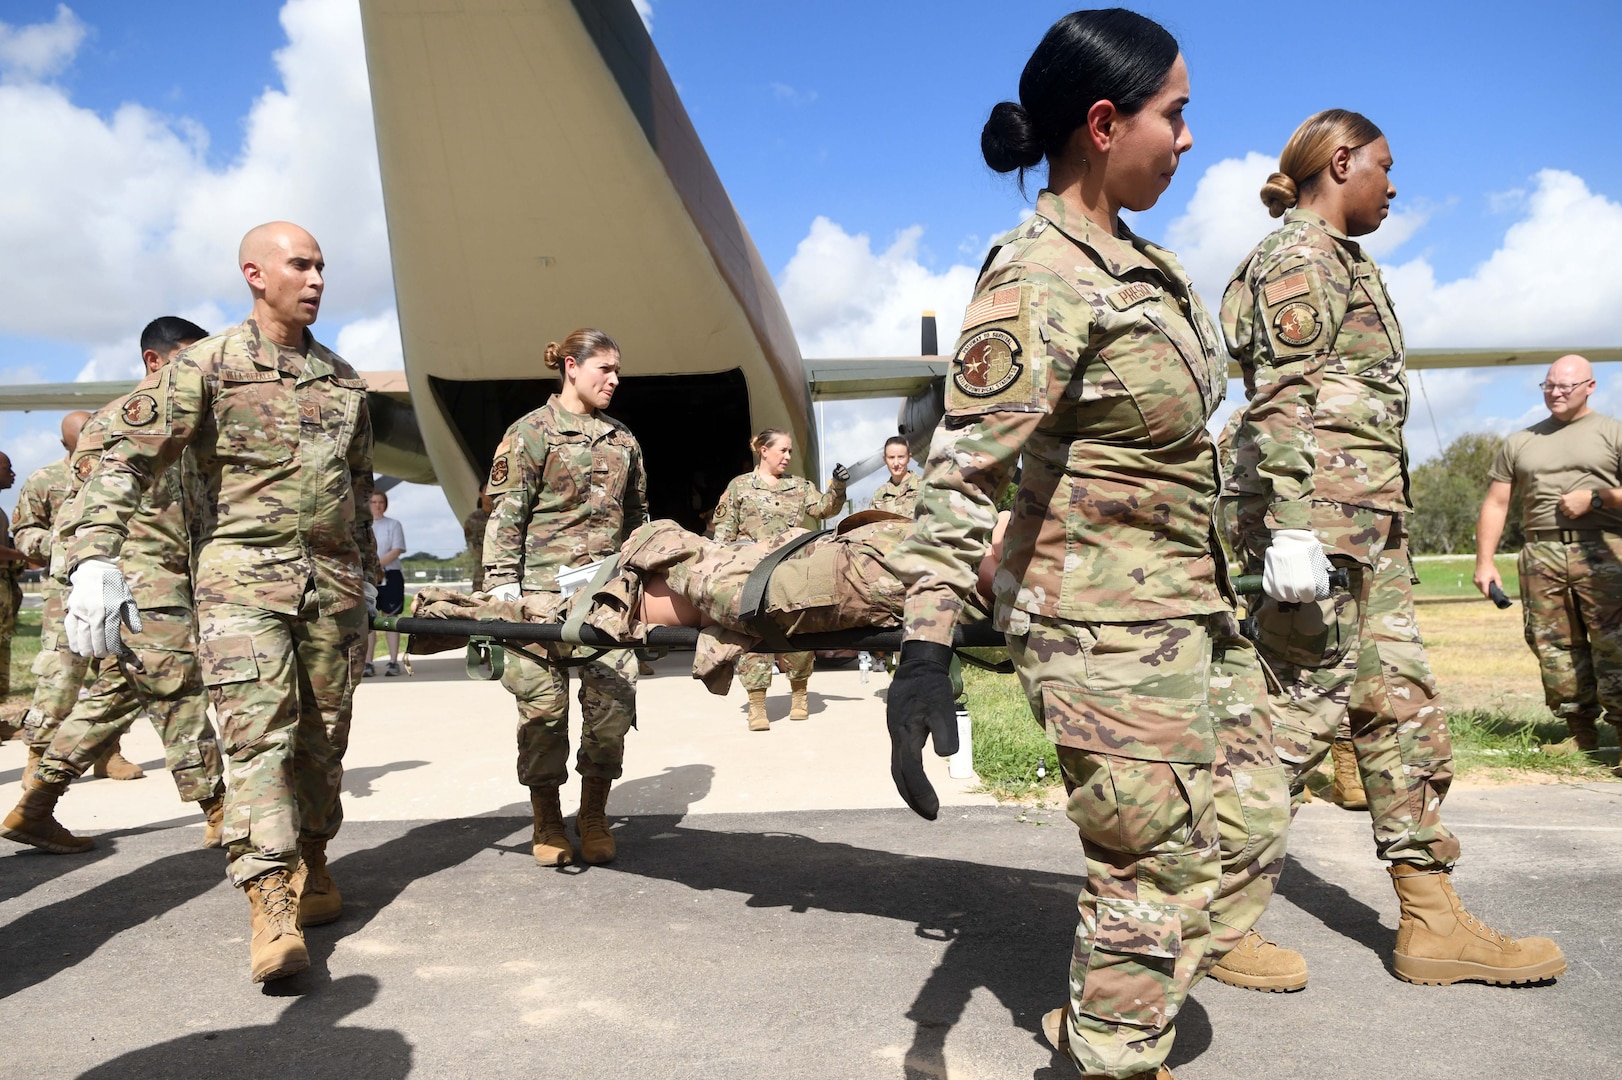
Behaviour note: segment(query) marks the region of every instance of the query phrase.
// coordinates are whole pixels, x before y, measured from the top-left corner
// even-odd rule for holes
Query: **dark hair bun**
[[[982,131],[981,144],[983,157],[988,166],[998,173],[1005,173],[1037,166],[1044,157],[1042,145],[1030,117],[1019,103],[1004,101],[994,107]]]

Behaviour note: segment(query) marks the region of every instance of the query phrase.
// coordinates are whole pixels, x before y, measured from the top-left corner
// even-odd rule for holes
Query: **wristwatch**
[[[1590,509],[1596,511],[1602,509],[1604,504],[1601,492],[1596,490],[1591,493]]]

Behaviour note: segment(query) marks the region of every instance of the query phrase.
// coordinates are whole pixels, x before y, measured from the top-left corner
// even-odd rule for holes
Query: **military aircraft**
[[[803,358],[774,284],[704,149],[632,0],[360,0],[406,373],[368,373],[378,473],[442,486],[459,518],[470,510],[500,437],[511,422],[545,401],[557,382],[541,361],[544,344],[581,325],[604,328],[622,347],[623,379],[609,412],[629,426],[647,451],[650,513],[695,527],[731,477],[750,469],[749,435],[766,426],[791,431],[797,444],[796,467],[819,481],[834,463],[822,461],[812,407],[821,400],[904,397],[897,425],[921,459],[941,410],[941,384],[951,358],[938,355],[932,316],[922,320],[920,357]],[[1411,368],[1546,364],[1565,352],[1581,351],[1595,361],[1622,359],[1622,350],[1412,350]],[[131,387],[131,382],[0,388],[0,408],[94,408]],[[878,454],[853,468],[858,474],[878,468]]]

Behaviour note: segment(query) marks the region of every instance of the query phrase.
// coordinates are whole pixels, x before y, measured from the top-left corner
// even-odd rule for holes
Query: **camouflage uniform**
[[[1249,572],[1260,572],[1272,529],[1312,529],[1334,563],[1350,571],[1350,591],[1323,601],[1284,608],[1265,597],[1256,610],[1261,650],[1284,685],[1274,712],[1277,753],[1292,770],[1292,791],[1302,800],[1306,776],[1325,756],[1338,725],[1347,719],[1382,859],[1444,869],[1458,859],[1459,847],[1438,816],[1452,775],[1452,746],[1415,619],[1404,515],[1411,510],[1402,427],[1409,409],[1402,334],[1378,268],[1358,245],[1310,211],[1297,209],[1245,259],[1226,290],[1221,317],[1231,353],[1242,365],[1249,402],[1236,433],[1223,510],[1235,549]]]
[[[71,536],[66,569],[94,555],[117,559],[143,495],[190,446],[199,478],[193,579],[203,683],[209,688],[231,766],[222,828],[234,884],[297,863],[299,842],[323,842],[337,834],[342,816],[340,787],[353,695],[364,657],[367,624],[362,582],[380,580],[370,516],[372,434],[364,383],[347,363],[305,333],[306,354],[274,344],[250,320],[183,350],[169,365],[144,379],[113,421],[100,465],[86,482],[64,535]]]
[[[484,592],[484,540],[490,514],[481,507],[477,507],[463,522],[465,542],[465,546],[471,561],[471,576],[472,592]]]
[[[907,518],[912,517],[920,485],[919,476],[909,470],[903,476],[899,483],[888,477],[873,495],[870,508],[898,514]]]
[[[760,542],[802,525],[807,516],[822,520],[834,515],[844,503],[846,484],[834,478],[825,496],[811,481],[795,476],[782,476],[769,485],[756,470],[734,478],[725,490],[713,514],[711,536],[722,544],[741,539]],[[763,690],[769,687],[776,656],[764,653],[750,653],[737,664],[738,679],[746,690]],[[814,665],[813,652],[792,652],[782,656],[790,681],[803,683],[809,679]]]
[[[141,613],[142,631],[124,638],[146,669],[144,673],[110,658],[89,660],[85,693],[62,722],[44,756],[39,775],[47,784],[79,777],[129,728],[138,714],[144,712],[162,738],[168,768],[183,801],[194,802],[219,794],[223,775],[217,739],[207,716],[207,699],[198,672],[191,583],[191,521],[198,484],[192,455],[189,451],[156,478],[127,522],[128,534],[120,554],[120,565]],[[71,461],[70,476],[80,484],[94,472],[113,428],[127,402],[128,395],[101,409],[83,425]],[[70,497],[65,513],[72,519],[76,506]]]
[[[556,396],[512,425],[497,448],[486,490],[495,504],[486,530],[484,579],[487,590],[516,581],[524,594],[551,594],[559,618],[565,608],[557,580],[558,571],[614,555],[626,533],[646,521],[646,483],[641,448],[625,426],[601,414],[588,417],[568,412]],[[502,682],[516,697],[519,714],[517,771],[519,782],[530,787],[556,787],[567,779],[569,668],[554,662],[538,662],[510,652]],[[575,767],[581,776],[616,779],[621,775],[625,735],[635,724],[635,687],[639,666],[632,650],[613,650],[579,668],[582,733]],[[568,659],[573,650],[562,646],[548,651],[556,660]]]
[[[15,561],[0,562],[0,705],[10,693],[12,642],[22,601],[22,593],[19,581],[23,566]],[[0,544],[12,546],[10,523],[4,512],[0,510]]]
[[[1548,708],[1571,725],[1574,737],[1593,739],[1593,725],[1602,716],[1622,733],[1622,511],[1601,507],[1573,520],[1559,511],[1559,496],[1567,491],[1611,489],[1622,486],[1622,421],[1592,412],[1564,424],[1551,416],[1505,439],[1489,470],[1489,479],[1514,485],[1522,496],[1524,543],[1518,560],[1525,638],[1538,660]]]
[[[1260,917],[1282,866],[1288,811],[1284,771],[1273,755],[1261,662],[1237,630],[1225,563],[1211,519],[1218,488],[1215,450],[1204,425],[1226,388],[1218,335],[1175,257],[1120,226],[1113,236],[1043,191],[1033,217],[993,246],[970,304],[947,383],[947,414],[931,448],[911,535],[889,560],[908,588],[905,637],[948,644],[996,519],[995,495],[1021,460],[1023,471],[995,583],[995,612],[1031,705],[1057,749],[1087,864],[1066,1014],[1069,1052],[1084,1074],[1118,1077],[1152,1074],[1171,1050],[1174,1020],[1190,988]]]
[[[64,635],[66,587],[54,577],[62,557],[59,532],[64,504],[74,488],[67,458],[46,465],[30,476],[19,493],[13,524],[15,547],[49,568],[43,584],[40,650],[30,670],[37,677],[32,706],[26,720],[25,739],[32,748],[42,753],[50,744],[58,727],[77,701],[89,662],[69,651]]]

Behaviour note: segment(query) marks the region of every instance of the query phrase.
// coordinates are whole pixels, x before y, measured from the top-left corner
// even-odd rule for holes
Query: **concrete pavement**
[[[646,686],[628,777],[613,793],[624,856],[612,867],[541,871],[529,857],[525,794],[512,779],[512,703],[498,687],[456,683],[459,660],[419,662],[417,678],[366,682],[346,782],[349,819],[331,850],[347,913],[338,924],[310,930],[313,970],[266,990],[247,982],[246,901],[224,884],[222,854],[195,848],[200,833],[161,771],[137,783],[84,782],[64,801],[64,819],[100,834],[97,851],[80,857],[0,850],[0,1076],[549,1077],[1061,1078],[1075,1074],[1041,1042],[1039,1015],[1061,1002],[1082,866],[1073,828],[1055,811],[992,806],[937,777],[948,807],[934,824],[894,807],[876,676],[864,688],[853,671],[816,674],[813,720],[744,732],[742,698],[712,703],[670,657]],[[1387,972],[1397,903],[1371,852],[1367,817],[1314,802],[1298,816],[1284,886],[1263,927],[1308,955],[1314,981],[1301,995],[1259,995],[1204,982],[1182,1014],[1172,1060],[1179,1077],[1622,1077],[1611,992],[1622,973],[1622,784],[1461,789],[1447,803],[1466,850],[1457,885],[1474,911],[1502,930],[1555,936],[1571,958],[1571,971],[1551,987],[1409,987]],[[0,783],[16,783],[18,747],[0,746]],[[786,684],[772,697],[774,719],[787,711]]]

